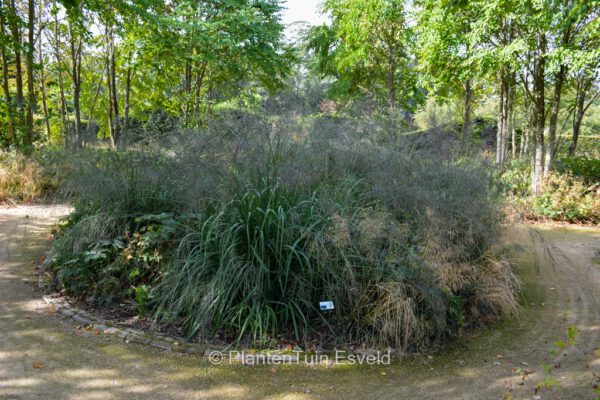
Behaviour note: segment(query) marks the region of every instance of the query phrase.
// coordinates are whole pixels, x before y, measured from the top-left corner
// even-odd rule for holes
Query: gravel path
[[[597,262],[600,248],[600,230],[536,229],[536,245],[532,244],[528,228],[511,229],[510,240],[525,245],[517,270],[525,283],[524,306],[520,318],[469,333],[467,340],[458,341],[443,353],[432,357],[414,357],[389,366],[367,367],[323,367],[289,366],[269,367],[211,366],[199,357],[168,353],[79,329],[76,324],[52,312],[35,289],[34,269],[47,245],[46,238],[52,223],[67,211],[63,206],[0,208],[0,399],[326,399],[330,398],[385,399],[595,399],[593,385],[600,382],[600,266]],[[564,339],[568,327],[577,327],[577,343],[559,350],[553,343]]]

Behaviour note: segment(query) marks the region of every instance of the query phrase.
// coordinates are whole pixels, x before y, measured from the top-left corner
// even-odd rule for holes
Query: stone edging
[[[177,340],[169,336],[147,332],[135,329],[119,327],[110,322],[86,312],[73,307],[66,302],[54,299],[47,295],[42,296],[43,301],[51,307],[53,311],[93,330],[97,330],[104,334],[123,339],[127,343],[136,343],[146,345],[169,352],[174,352],[188,354],[199,355],[205,357],[209,357],[212,352],[217,351],[217,349],[210,349],[206,346]]]
[[[64,300],[55,299],[46,294],[42,296],[43,301],[55,312],[93,330],[96,330],[107,335],[120,338],[126,343],[134,343],[146,345],[169,352],[173,352],[196,355],[206,357],[210,357],[213,352],[218,352],[223,349],[216,346],[209,347],[205,345],[192,343],[180,340],[164,335],[130,328],[120,327],[109,321],[74,307]],[[46,293],[51,293],[53,285],[47,274],[51,260],[50,255],[48,251],[38,273],[38,287]]]
[[[199,356],[206,359],[213,364],[220,364],[226,359],[244,364],[251,364],[259,362],[288,363],[297,363],[299,359],[298,355],[280,354],[276,351],[265,353],[258,352],[247,355],[242,353],[234,358],[224,353],[231,347],[191,343],[158,333],[146,332],[136,329],[119,326],[110,321],[74,307],[66,301],[53,298],[45,293],[41,298],[53,311],[75,322],[92,330],[121,339],[126,343],[135,343],[150,346],[164,351]],[[46,274],[50,257],[46,257],[40,268],[38,275],[38,287],[46,293],[51,293],[53,284]],[[354,351],[350,353],[369,355],[375,353],[374,349]],[[397,350],[393,352],[403,357],[404,353]],[[327,353],[325,350],[318,353]]]

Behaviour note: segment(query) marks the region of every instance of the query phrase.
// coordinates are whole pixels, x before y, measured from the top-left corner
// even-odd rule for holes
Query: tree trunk
[[[194,104],[196,120],[198,121],[200,117],[200,104],[201,90],[203,85],[207,67],[207,61],[203,61],[199,67],[199,72],[197,72],[196,84],[195,91],[195,106]]]
[[[515,89],[514,84],[514,77],[511,77],[509,88],[508,114],[507,120],[508,124],[507,134],[510,134],[511,140],[511,157],[513,160],[516,159],[517,152],[516,145],[516,132],[514,120],[515,119],[514,112]]]
[[[505,75],[501,74],[500,91],[500,95],[498,113],[497,135],[496,152],[496,163],[502,170],[503,166],[503,151],[502,147],[504,131],[504,127],[505,119],[504,114],[505,110],[504,105],[504,99],[506,95],[505,90],[504,80],[504,76]]]
[[[498,127],[497,139],[496,158],[496,162],[501,170],[504,168],[506,153],[508,135],[510,131],[510,112],[511,104],[510,100],[511,92],[510,94],[511,88],[510,81],[506,66],[501,68],[500,77],[500,97],[499,104]]]
[[[389,108],[392,115],[394,111],[396,103],[396,78],[395,80],[396,68],[395,61],[393,57],[394,56],[390,56],[388,61],[390,64],[386,79],[386,83],[388,94],[388,98]]]
[[[525,146],[527,139],[529,127],[528,123],[530,120],[528,117],[529,112],[529,108],[527,95],[525,95],[523,101],[523,118],[521,126],[521,137],[519,145],[519,153],[518,155],[519,159],[523,159],[525,152]]]
[[[131,88],[132,73],[131,60],[129,60],[128,65],[127,73],[126,73],[124,107],[124,117],[123,126],[121,132],[121,138],[120,142],[122,147],[126,147],[128,137],[127,137],[129,125],[130,102]]]
[[[184,87],[185,101],[183,113],[183,123],[186,127],[190,123],[192,106],[191,99],[192,75],[192,66],[191,61],[187,60],[185,64],[184,83]]]
[[[116,149],[119,141],[120,127],[118,101],[118,96],[116,84],[116,63],[114,39],[114,35],[113,28],[107,28],[107,81],[109,100],[109,128],[111,145],[112,149]]]
[[[115,143],[118,144],[120,136],[120,118],[118,102],[118,94],[116,82],[116,60],[114,44],[114,37],[112,37],[110,61],[109,67],[110,67],[111,74],[110,76],[112,89],[111,94],[111,102],[113,109],[113,121],[114,125],[113,132],[115,135]]]
[[[511,124],[512,128],[511,133],[512,133],[511,140],[511,147],[512,153],[511,155],[513,160],[517,159],[517,154],[516,131],[516,127],[514,121],[514,112],[511,119]]]
[[[98,97],[100,93],[102,87],[102,83],[108,67],[107,64],[107,60],[105,60],[103,69],[100,77],[98,81],[94,95],[93,101],[92,101],[88,117],[89,122],[88,122],[86,130],[86,136],[88,137],[91,135],[92,123],[94,121],[95,109],[97,102]]]
[[[519,152],[519,159],[521,160],[526,156],[528,139],[529,135],[529,131],[527,128],[525,122],[523,125],[521,138]]]
[[[10,11],[11,15],[8,19],[9,26],[11,31],[13,48],[15,59],[16,77],[15,75],[16,87],[16,91],[15,102],[20,114],[24,103],[22,70],[21,51],[21,37],[20,28],[17,22],[18,16],[17,14],[14,0],[10,0]]]
[[[544,166],[543,162],[544,158],[544,139],[545,117],[545,64],[546,38],[545,33],[538,31],[537,36],[537,50],[534,61],[533,80],[533,95],[534,117],[534,163],[532,173],[532,191],[534,195],[540,194]]]
[[[550,116],[547,147],[545,156],[544,171],[544,176],[547,176],[551,170],[554,162],[555,149],[556,145],[556,137],[558,117],[560,107],[562,88],[567,71],[566,65],[561,65],[555,79],[554,91],[552,103],[552,107]]]
[[[465,81],[465,97],[464,110],[463,133],[463,138],[466,138],[468,136],[471,129],[471,107],[472,95],[471,80],[470,78]]]
[[[16,131],[20,131],[22,129],[24,114],[23,116],[24,99],[22,61],[21,52],[21,30],[20,23],[21,21],[16,10],[15,2],[14,0],[10,0],[9,8],[8,23],[12,37],[12,43],[14,56],[16,92],[14,103],[14,110]],[[19,142],[19,138],[15,134],[15,142]]]
[[[55,44],[54,48],[57,65],[58,73],[58,78],[60,98],[61,107],[60,108],[61,113],[61,117],[65,131],[65,145],[69,145],[70,125],[67,116],[66,101],[64,87],[64,83],[62,73],[62,59],[60,51],[60,38],[59,31],[58,18],[56,14],[54,19],[55,29]]]
[[[584,113],[583,111],[584,107],[585,93],[577,93],[577,99],[576,110],[573,119],[573,123],[572,142],[569,149],[569,156],[573,156],[575,154],[579,137],[581,125]]]
[[[572,142],[569,149],[569,155],[572,156],[575,154],[579,137],[582,121],[585,114],[588,109],[600,96],[600,91],[599,91],[589,99],[588,103],[586,104],[585,99],[597,76],[598,72],[596,71],[590,76],[583,76],[578,78],[577,85],[575,113],[573,119],[573,131]]]
[[[69,23],[70,44],[71,60],[72,64],[71,73],[73,88],[73,106],[75,118],[73,137],[74,142],[73,145],[77,148],[81,147],[81,115],[80,102],[81,80],[82,45],[82,38],[78,33],[76,36],[71,23]]]
[[[2,79],[2,83],[8,114],[8,142],[13,143],[15,139],[15,128],[13,104],[9,86],[8,65],[8,57],[4,39],[7,37],[5,29],[5,20],[2,1],[0,1],[0,55],[1,57],[3,74]]]
[[[36,99],[35,100],[33,64],[35,50],[34,41],[35,4],[33,0],[28,0],[28,38],[26,58],[27,76],[28,101],[27,104],[27,140],[26,144],[30,147],[33,143],[34,123],[34,110]]]
[[[49,118],[49,113],[47,103],[47,97],[45,85],[45,74],[43,53],[41,43],[39,50],[40,64],[40,89],[42,100],[42,107],[44,115],[44,120],[46,132],[47,142],[50,143],[51,137],[51,130]]]
[[[387,131],[391,133],[391,137],[395,137],[397,129],[396,104],[397,102],[397,84],[396,75],[397,65],[396,54],[393,48],[388,48],[387,56],[388,70],[386,74],[386,86],[388,94],[388,103],[389,111],[388,120],[389,128]]]

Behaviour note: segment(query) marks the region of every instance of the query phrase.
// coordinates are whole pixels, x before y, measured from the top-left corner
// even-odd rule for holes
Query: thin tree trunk
[[[67,116],[66,101],[64,88],[64,84],[62,72],[62,59],[60,51],[60,39],[58,23],[58,18],[55,14],[55,48],[55,55],[57,64],[58,74],[59,89],[61,106],[61,117],[65,131],[65,145],[69,144],[70,129],[70,125]]]
[[[537,36],[537,50],[534,61],[533,86],[534,120],[534,163],[532,173],[532,191],[535,196],[540,193],[544,167],[544,139],[545,117],[545,64],[546,38],[545,33],[538,31]]]
[[[561,65],[555,79],[554,91],[552,103],[552,107],[550,116],[547,147],[545,156],[544,171],[544,176],[547,176],[551,171],[554,161],[558,116],[560,108],[562,88],[567,71],[566,65]]]
[[[514,120],[515,119],[514,112],[515,92],[514,81],[514,77],[511,77],[509,89],[508,115],[507,122],[508,120],[508,128],[507,133],[510,134],[511,140],[511,157],[513,160],[516,159],[517,154],[516,141],[516,132]]]
[[[106,72],[107,66],[107,60],[105,60],[104,66],[97,84],[96,89],[92,103],[90,108],[90,112],[88,117],[89,121],[87,125],[86,132],[86,136],[90,136],[91,132],[92,124],[93,119],[94,121],[95,109],[96,105],[99,94],[102,87],[102,83]]]
[[[501,170],[504,168],[508,138],[510,130],[510,116],[511,100],[510,102],[511,90],[510,77],[507,71],[508,67],[507,66],[503,66],[500,73],[500,99],[499,104],[498,127],[496,157],[496,162]]]
[[[580,133],[580,129],[584,113],[583,112],[583,106],[585,97],[584,93],[580,95],[578,92],[577,99],[576,111],[573,120],[572,142],[569,149],[569,156],[573,156],[575,154],[577,146]]]
[[[525,157],[527,149],[527,145],[529,133],[525,123],[523,123],[521,138],[519,149],[519,159],[521,160]]]
[[[34,44],[34,33],[35,11],[35,5],[34,0],[28,0],[28,39],[26,56],[27,78],[28,99],[27,106],[27,145],[31,146],[33,144],[34,122],[34,112],[35,102],[34,81],[33,62],[35,49]]]
[[[15,128],[13,104],[9,86],[8,68],[8,58],[4,39],[7,37],[5,29],[5,19],[3,9],[3,2],[0,0],[0,39],[3,39],[0,42],[0,55],[2,59],[2,66],[3,70],[2,83],[5,98],[8,110],[8,142],[12,144],[15,139]]]
[[[111,56],[110,58],[111,47],[109,35],[109,30],[107,27],[106,39],[106,43],[107,47],[106,52],[106,60],[107,66],[106,73],[106,77],[108,92],[108,101],[109,133],[109,137],[112,149],[116,149],[116,142],[115,140],[116,134],[114,131],[114,121],[113,106],[112,101],[113,97],[112,92],[113,88],[111,82]]]
[[[23,76],[22,65],[21,48],[22,44],[21,39],[21,28],[19,25],[20,18],[16,10],[15,2],[14,0],[10,0],[10,14],[8,20],[8,24],[11,32],[14,57],[16,92],[14,104],[15,104],[14,112],[15,116],[15,122],[16,130],[20,131],[24,122],[23,108],[25,104],[23,86]],[[20,140],[15,134],[15,141]]]
[[[44,115],[44,120],[46,132],[47,142],[50,143],[51,137],[51,130],[49,118],[49,113],[47,103],[47,97],[45,85],[45,74],[43,54],[41,43],[40,44],[39,52],[40,62],[40,89],[42,100],[42,107]]]
[[[600,96],[600,91],[591,97],[586,106],[585,100],[586,96],[597,76],[597,72],[592,75],[593,76],[579,78],[577,84],[576,100],[575,113],[573,119],[573,125],[572,142],[569,149],[569,155],[572,156],[575,154],[578,142],[582,121],[585,114],[588,109]]]
[[[471,107],[472,95],[471,80],[470,78],[465,81],[465,97],[464,110],[463,133],[463,138],[467,137],[471,129]]]
[[[207,67],[207,62],[203,61],[200,66],[199,71],[197,74],[195,93],[195,107],[194,105],[196,115],[196,119],[199,120],[200,114],[200,100],[201,90],[203,85]]]
[[[8,18],[8,21],[12,36],[13,49],[15,57],[15,65],[16,73],[15,80],[17,93],[16,91],[15,102],[20,113],[24,103],[22,70],[21,51],[21,37],[20,28],[17,23],[18,14],[17,14],[14,0],[10,0],[10,6],[11,18]]]
[[[74,146],[77,148],[81,146],[81,140],[80,136],[81,132],[81,114],[80,105],[81,77],[82,47],[82,38],[78,35],[76,36],[71,23],[69,23],[70,47],[72,65],[71,66],[71,73],[73,88],[73,106],[75,117],[73,141],[74,139]]]
[[[527,130],[526,140],[524,146],[524,157],[526,157],[530,154],[530,150],[531,144],[533,140],[534,134],[534,126],[535,114],[532,105],[529,106],[528,114]]]
[[[184,76],[185,82],[184,80],[185,101],[183,113],[183,122],[185,126],[188,126],[191,118],[190,113],[191,115],[191,107],[192,109],[191,100],[192,73],[192,67],[191,63],[188,59],[185,64],[185,71]]]
[[[107,69],[106,74],[107,83],[109,100],[108,105],[108,112],[109,134],[110,144],[113,149],[116,149],[116,144],[115,140],[116,134],[114,131],[114,118],[112,102],[112,86],[110,82],[111,81],[110,74],[110,65]],[[107,55],[107,62],[110,63],[108,53]]]
[[[505,115],[504,117],[505,108],[504,106],[506,94],[505,91],[504,78],[504,74],[501,72],[500,93],[499,105],[498,114],[497,137],[496,150],[496,163],[502,170],[503,166],[503,137],[505,129],[504,125],[505,121]]]
[[[521,126],[521,135],[519,147],[519,159],[523,159],[525,152],[525,144],[527,140],[528,130],[530,118],[528,118],[529,110],[529,101],[526,92],[523,97],[523,110],[522,112],[523,118]]]
[[[511,155],[513,160],[517,159],[517,155],[518,155],[517,151],[516,134],[516,128],[514,120],[514,113],[512,114],[511,123],[512,128],[511,133],[512,133],[511,140],[511,147],[512,153]]]
[[[110,61],[111,81],[112,89],[111,94],[112,96],[111,103],[113,107],[114,127],[113,131],[115,134],[115,143],[118,144],[120,135],[120,119],[118,101],[118,93],[116,83],[116,60],[114,44],[114,37],[111,37],[111,54]]]
[[[394,58],[393,54],[388,57],[388,61],[390,64],[389,69],[387,73],[386,82],[388,93],[388,99],[390,111],[393,113],[396,103],[396,84],[395,79],[396,67]]]
[[[121,132],[121,143],[122,147],[126,147],[128,138],[129,119],[130,107],[131,83],[132,78],[132,74],[131,59],[128,62],[128,67],[126,75],[125,87],[124,110],[124,117],[123,126]]]
[[[116,61],[114,43],[114,37],[113,28],[107,28],[107,84],[109,91],[109,125],[111,148],[116,149],[119,141],[120,127],[116,80]]]

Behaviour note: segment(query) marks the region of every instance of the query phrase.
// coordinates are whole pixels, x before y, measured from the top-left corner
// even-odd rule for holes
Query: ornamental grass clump
[[[58,234],[52,252],[58,285],[72,296],[87,299],[101,305],[136,303],[135,311],[196,340],[209,341],[216,339],[237,344],[267,346],[279,341],[326,346],[391,346],[413,352],[438,344],[467,327],[516,313],[519,285],[498,241],[502,216],[488,166],[483,163],[432,157],[403,138],[371,139],[365,132],[348,130],[351,124],[282,118],[244,115],[237,120],[213,121],[201,132],[176,132],[162,141],[119,152],[92,151],[84,157],[74,157],[63,187],[76,204],[76,211]],[[325,313],[319,309],[319,301],[334,301],[335,310]]]

